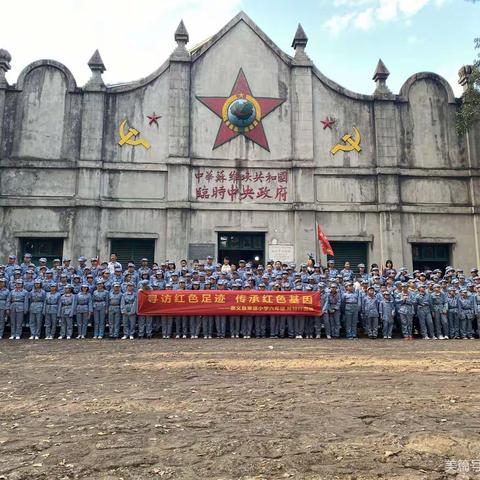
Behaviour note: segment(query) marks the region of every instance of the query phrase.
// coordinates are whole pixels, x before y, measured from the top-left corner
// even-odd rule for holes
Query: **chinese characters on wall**
[[[194,201],[227,202],[246,202],[285,203],[290,202],[290,176],[288,170],[260,169],[203,168],[196,168],[192,174],[192,196]]]

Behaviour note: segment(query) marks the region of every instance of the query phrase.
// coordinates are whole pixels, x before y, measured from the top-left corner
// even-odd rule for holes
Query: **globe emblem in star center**
[[[256,109],[253,103],[246,99],[237,99],[231,103],[231,104],[228,108],[228,118],[229,122],[237,127],[241,128],[245,128],[251,125],[254,121],[256,117]]]

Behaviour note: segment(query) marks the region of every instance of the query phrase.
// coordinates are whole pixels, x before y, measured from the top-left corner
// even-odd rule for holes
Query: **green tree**
[[[472,66],[472,71],[468,78],[468,85],[462,96],[462,104],[457,114],[457,127],[458,135],[464,136],[471,127],[474,121],[480,114],[480,38],[476,38],[474,41],[475,49],[477,51],[477,56]]]

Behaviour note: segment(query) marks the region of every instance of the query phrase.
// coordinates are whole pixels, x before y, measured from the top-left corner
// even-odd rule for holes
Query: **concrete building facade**
[[[88,63],[93,77],[81,88],[67,67],[53,60],[41,60],[26,66],[12,86],[4,79],[12,58],[5,50],[0,50],[0,257],[33,249],[34,256],[99,256],[104,260],[112,250],[119,249],[124,258],[149,255],[156,260],[204,258],[208,253],[219,257],[228,254],[302,262],[310,251],[325,262],[317,244],[315,229],[318,222],[340,255],[372,263],[392,259],[395,265],[418,266],[450,263],[463,268],[479,265],[480,131],[478,124],[466,137],[458,138],[455,128],[455,116],[460,103],[444,78],[432,73],[419,73],[407,79],[397,95],[387,89],[388,70],[380,60],[374,75],[375,89],[371,96],[353,93],[324,76],[305,53],[308,39],[300,25],[292,44],[294,55],[285,54],[242,12],[210,39],[192,50],[187,50],[188,34],[182,21],[174,35],[178,45],[166,62],[148,77],[130,83],[108,86],[101,80],[105,66],[97,51]],[[466,83],[466,68],[460,81]]]

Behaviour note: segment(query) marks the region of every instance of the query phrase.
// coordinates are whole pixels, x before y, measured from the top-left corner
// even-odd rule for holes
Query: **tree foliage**
[[[477,56],[472,66],[472,72],[469,77],[468,81],[468,85],[462,96],[462,104],[457,114],[457,132],[462,136],[466,134],[471,127],[476,118],[480,117],[480,37],[474,40],[475,48],[478,51]]]

